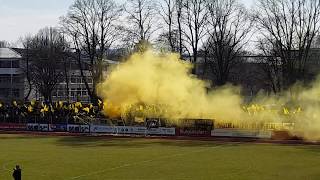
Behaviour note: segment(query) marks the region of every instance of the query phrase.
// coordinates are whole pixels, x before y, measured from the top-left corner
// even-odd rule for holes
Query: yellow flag
[[[49,111],[49,108],[46,104],[44,108],[46,113],[47,112]]]
[[[53,114],[55,110],[54,109],[52,105],[50,103],[50,109]]]
[[[33,99],[31,102],[31,106],[34,106],[36,101],[36,100]]]
[[[297,113],[300,113],[302,111],[300,106],[299,108],[298,106]]]
[[[42,113],[47,112],[49,111],[49,107],[46,105],[44,105],[44,106],[41,110]]]
[[[102,102],[99,98],[98,101],[98,105],[101,106]]]
[[[58,104],[59,102],[59,107],[62,108],[64,104],[63,101],[59,101]]]
[[[77,102],[76,101],[75,106],[81,108],[82,107],[82,103],[81,102]]]
[[[283,113],[286,115],[290,114],[289,110],[285,107],[283,109]]]
[[[90,111],[89,107],[85,107],[87,108],[83,108],[84,111],[88,113],[90,112]]]
[[[29,113],[33,112],[33,108],[30,104],[28,107],[28,111]]]
[[[70,103],[69,108],[69,110],[72,110],[74,108],[72,103],[71,105]]]

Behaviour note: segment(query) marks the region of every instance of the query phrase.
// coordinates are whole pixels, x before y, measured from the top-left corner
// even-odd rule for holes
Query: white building
[[[23,100],[29,91],[29,87],[27,82],[27,78],[23,70],[26,64],[26,58],[32,56],[32,52],[28,55],[26,49],[12,48],[0,48],[0,102],[3,101],[7,102],[15,100]],[[52,101],[66,101],[73,102],[75,101],[90,102],[90,98],[86,87],[83,79],[81,75],[77,61],[71,58],[66,65],[68,83],[66,83],[66,79],[64,77],[62,83],[57,84],[55,89],[52,93]],[[88,65],[86,65],[87,60],[85,56],[83,56],[82,59],[83,72],[90,88],[92,88],[93,84],[90,71]],[[43,100],[42,96],[33,85],[32,89],[28,99],[29,100],[35,99],[36,100]],[[103,65],[106,71],[110,65],[115,65],[119,63],[119,62],[111,60],[103,60]]]
[[[24,75],[22,69],[20,68],[21,66],[22,56],[11,48],[0,48],[0,101],[5,101],[22,100],[24,97]]]

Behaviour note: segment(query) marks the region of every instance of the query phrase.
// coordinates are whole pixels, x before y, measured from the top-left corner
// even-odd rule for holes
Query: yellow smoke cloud
[[[207,88],[209,84],[201,80],[190,74],[192,68],[191,64],[179,59],[178,54],[158,54],[152,51],[148,51],[142,54],[140,53],[133,54],[125,63],[119,65],[113,69],[104,82],[98,85],[97,89],[98,95],[104,99],[105,107],[105,113],[110,116],[123,116],[130,111],[144,115],[154,117],[158,116],[171,119],[188,118],[205,118],[226,119],[230,120],[234,119],[238,119],[239,115],[244,112],[241,109],[241,97],[236,93],[240,91],[235,88],[224,87],[208,93]],[[134,110],[134,106],[140,106],[142,107]]]
[[[175,120],[183,118],[193,118],[214,119],[216,123],[249,124],[260,124],[261,127],[268,123],[289,123],[294,124],[294,129],[289,129],[292,133],[303,136],[310,139],[320,138],[320,80],[316,81],[312,87],[306,88],[301,85],[297,85],[293,87],[289,91],[277,96],[270,96],[260,95],[249,105],[243,105],[243,99],[240,94],[240,88],[229,85],[212,90],[208,90],[209,83],[198,79],[190,73],[192,65],[186,61],[180,60],[178,54],[162,54],[151,51],[147,51],[143,53],[137,53],[133,55],[125,62],[112,68],[104,82],[100,83],[97,87],[97,93],[104,101],[104,112],[107,116],[114,117],[160,117]]]

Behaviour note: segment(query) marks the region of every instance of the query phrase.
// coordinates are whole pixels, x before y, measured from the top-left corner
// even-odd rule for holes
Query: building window
[[[57,97],[65,97],[65,90],[63,89],[58,89],[57,93]]]
[[[23,78],[19,76],[15,75],[14,74],[12,81],[14,83],[19,83],[23,82]]]
[[[6,88],[0,88],[0,97],[4,97],[5,98],[9,97],[10,93],[9,95],[10,92],[10,89]]]
[[[16,61],[12,61],[12,68],[19,68],[19,61],[17,59]]]
[[[88,84],[93,84],[93,79],[90,77],[88,77],[87,80]]]
[[[0,61],[0,68],[11,68],[11,61]]]
[[[11,83],[11,76],[9,75],[1,75],[0,78],[0,83]]]
[[[76,97],[76,89],[72,88],[71,87],[70,94],[71,97]]]
[[[20,95],[20,89],[13,89],[12,92],[13,97],[18,97],[19,99]]]
[[[55,90],[53,91],[52,91],[51,95],[52,93],[52,97],[57,97],[57,91]]]
[[[77,88],[77,96],[81,96],[81,92],[82,92],[81,88]]]
[[[82,96],[88,96],[88,93],[86,89],[82,89]]]
[[[76,77],[77,76],[72,76],[70,79],[71,83],[75,84],[77,82]]]
[[[84,80],[83,82],[81,76],[73,76],[70,78],[70,82],[73,84],[80,84],[84,83]]]
[[[12,68],[19,68],[20,66],[19,65],[19,61],[17,60],[10,61],[6,60],[8,61],[1,61],[0,64],[0,68],[11,68],[11,64],[12,64]]]

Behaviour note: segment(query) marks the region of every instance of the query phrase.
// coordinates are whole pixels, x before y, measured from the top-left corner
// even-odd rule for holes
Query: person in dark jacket
[[[19,166],[20,165],[16,165],[16,169],[15,167],[12,175],[14,179],[15,180],[21,180],[21,170]]]

